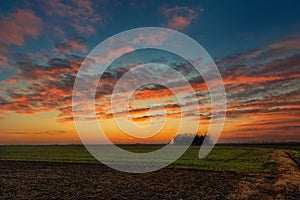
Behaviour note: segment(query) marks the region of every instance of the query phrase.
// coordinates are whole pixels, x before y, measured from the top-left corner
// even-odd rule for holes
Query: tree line
[[[208,135],[203,135],[195,134],[197,135],[191,134],[181,134],[177,135],[177,136],[173,138],[173,144],[181,145],[185,145],[189,144],[190,140],[191,142],[192,136],[193,138],[191,145],[202,145],[204,141],[205,138],[208,138],[209,143],[212,141],[210,140]]]

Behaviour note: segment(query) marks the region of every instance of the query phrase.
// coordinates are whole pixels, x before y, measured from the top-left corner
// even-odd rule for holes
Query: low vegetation
[[[198,156],[200,146],[193,145],[175,162],[168,167],[173,168],[183,168],[207,170],[220,171],[252,172],[260,172],[266,170],[272,170],[275,166],[269,162],[272,153],[274,149],[269,147],[249,146],[225,145],[217,145],[209,154],[205,159],[199,159]],[[41,146],[36,145],[32,146],[0,146],[0,160],[19,160],[36,161],[59,162],[88,163],[99,163],[95,158],[91,156],[84,146],[80,145],[55,145]],[[138,152],[140,153],[153,151],[162,147],[164,145],[121,145],[121,148],[134,152]],[[290,150],[293,151],[295,155],[299,155],[299,149],[295,148]]]

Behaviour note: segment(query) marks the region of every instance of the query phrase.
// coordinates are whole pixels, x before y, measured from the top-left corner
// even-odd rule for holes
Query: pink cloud
[[[270,45],[269,47],[275,49],[281,48],[294,49],[300,49],[300,37],[298,37],[298,38],[286,40],[281,42],[275,43]]]
[[[69,41],[69,43],[71,50],[76,51],[82,52],[85,53],[87,52],[87,50],[85,45],[76,41]]]
[[[120,57],[118,56],[125,54],[123,53],[134,51],[135,49],[133,47],[129,46],[125,46],[118,48],[109,50],[106,55],[104,59],[106,59],[104,60]]]
[[[182,6],[175,6],[177,7],[169,8],[165,8],[163,9],[163,13],[167,18],[168,21],[166,25],[169,28],[177,30],[181,30],[185,28],[190,25],[193,20],[198,16],[198,14],[195,10],[188,8],[190,7]],[[203,12],[203,11],[202,7],[199,12]]]
[[[255,58],[263,52],[263,50],[257,50],[255,51],[251,51],[253,52],[243,54],[236,56],[225,59],[217,63],[218,66],[222,66],[234,63],[237,63],[241,61],[245,61],[246,60]]]
[[[5,45],[0,45],[0,71],[5,68],[5,69],[9,68],[8,63],[8,57],[7,55],[8,51],[8,47]]]
[[[139,43],[143,44],[156,46],[161,45],[164,41],[168,39],[168,35],[169,35],[168,31],[160,32],[162,31],[152,31],[150,32],[140,33],[136,38],[131,41],[134,44],[139,44]]]
[[[25,36],[30,36],[34,38],[38,38],[39,34],[42,29],[42,20],[33,13],[32,11],[19,9],[19,10],[0,20],[0,42],[5,44],[8,45],[16,45],[20,46],[24,45]]]
[[[0,66],[6,66],[7,64],[7,57],[5,55],[1,55],[0,53]]]
[[[87,0],[86,1],[80,0],[73,0],[71,4],[67,5],[65,4],[60,0],[53,0],[51,1],[46,1],[44,2],[45,4],[43,8],[46,13],[49,16],[53,16],[58,17],[63,20],[62,21],[67,23],[72,27],[81,33],[90,34],[96,33],[94,28],[93,25],[94,24],[98,22],[101,21],[101,16],[97,13],[95,11],[91,1]]]
[[[83,38],[76,36],[71,36],[73,37],[66,38],[63,43],[60,43],[56,45],[54,51],[58,54],[68,54],[76,52],[80,52],[85,53],[87,52],[87,48],[85,42],[86,42]]]

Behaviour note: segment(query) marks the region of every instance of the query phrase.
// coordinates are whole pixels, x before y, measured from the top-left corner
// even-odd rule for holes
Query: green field
[[[206,158],[202,159],[198,159],[199,146],[191,146],[184,154],[184,155],[168,167],[173,168],[183,168],[207,170],[222,171],[251,172],[261,172],[265,170],[273,170],[275,164],[269,161],[274,150],[279,149],[287,149],[296,157],[300,158],[300,146],[287,146],[279,145],[277,146],[271,145],[216,145]],[[59,162],[88,163],[98,163],[98,161],[90,155],[84,147],[80,145],[51,145],[39,146],[35,145],[31,146],[0,146],[0,160],[36,161]],[[147,152],[152,151],[161,147],[160,145],[122,145],[121,147],[129,151],[138,152]]]

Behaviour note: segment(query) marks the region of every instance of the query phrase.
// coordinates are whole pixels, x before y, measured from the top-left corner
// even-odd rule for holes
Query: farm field
[[[205,159],[198,159],[199,146],[191,146],[184,155],[169,167],[174,168],[180,168],[206,170],[226,171],[249,172],[260,172],[267,169],[272,169],[273,165],[268,162],[272,153],[272,149],[266,148],[267,149],[262,149],[255,147],[227,146],[216,146],[210,154]],[[88,151],[81,145],[51,145],[47,146],[4,146],[0,147],[0,160],[15,160],[55,162],[89,163],[99,163],[96,159],[90,155]],[[163,146],[161,145],[121,145],[122,148],[133,152],[150,152]]]
[[[113,170],[100,163],[91,156],[82,145],[49,145],[47,146],[0,146],[0,199],[29,198],[58,198],[62,197],[67,199],[86,198],[96,198],[105,199],[109,198],[122,199],[133,199],[135,194],[140,193],[139,199],[177,199],[273,199],[300,199],[300,176],[298,163],[300,147],[295,145],[217,145],[204,160],[198,158],[199,146],[191,146],[183,156],[174,163],[167,167],[158,171],[144,174],[130,174]],[[121,145],[121,148],[135,152],[148,152],[160,148],[162,145]]]

